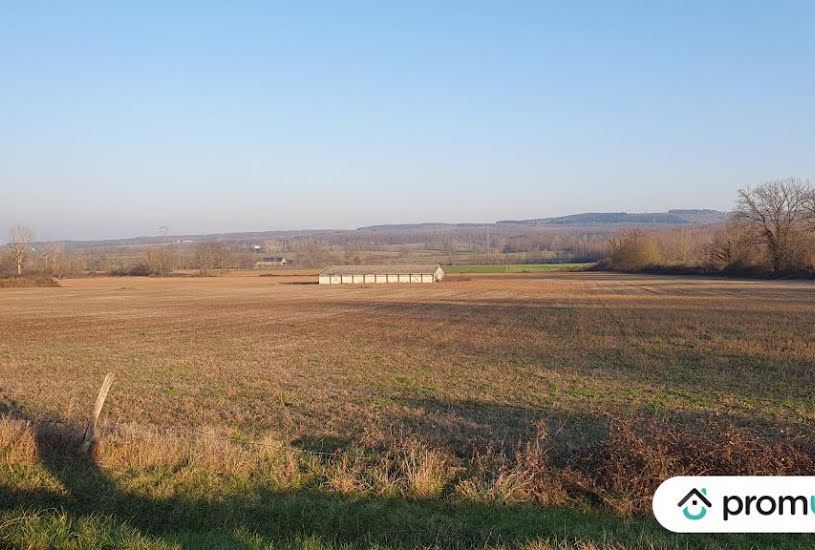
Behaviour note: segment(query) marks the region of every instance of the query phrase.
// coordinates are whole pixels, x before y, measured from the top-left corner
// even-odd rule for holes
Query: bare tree
[[[44,242],[41,254],[44,265],[44,272],[54,272],[54,265],[62,254],[63,250],[63,246],[62,243],[56,242]]]
[[[684,265],[686,265],[691,252],[692,242],[688,230],[683,228],[678,236],[677,247],[677,252],[680,262]]]
[[[815,211],[808,208],[811,203],[813,190],[809,182],[794,178],[787,178],[766,182],[754,188],[739,189],[739,200],[734,216],[736,220],[746,223],[757,230],[766,244],[773,271],[779,272],[790,266],[791,261],[799,251],[795,249],[802,231],[812,230]]]
[[[152,247],[147,248],[142,264],[148,275],[167,276],[173,269],[173,265],[175,261],[175,250],[166,246]]]
[[[200,243],[195,246],[195,252],[193,260],[193,264],[199,271],[203,275],[205,275],[211,270],[225,269],[230,258],[230,251],[225,243],[218,241],[208,241]]]
[[[804,209],[806,213],[807,221],[806,219],[807,229],[811,231],[815,231],[815,187],[812,187],[808,179],[805,184],[808,188],[808,192],[804,202]]]
[[[755,227],[734,219],[728,222],[726,226],[719,229],[714,233],[711,240],[705,248],[708,263],[713,269],[735,272],[751,271],[765,262],[766,256],[760,248],[756,246],[756,242],[760,237]]]
[[[12,256],[16,265],[17,275],[22,275],[24,263],[31,249],[31,243],[33,239],[33,234],[30,228],[18,225],[11,229],[10,234],[10,244]]]

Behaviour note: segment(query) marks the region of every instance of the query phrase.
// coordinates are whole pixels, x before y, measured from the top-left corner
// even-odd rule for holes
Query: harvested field
[[[0,294],[0,413],[33,421],[56,420],[78,423],[86,417],[105,372],[113,370],[117,376],[102,418],[112,441],[132,441],[132,430],[151,433],[151,449],[162,432],[174,442],[205,433],[236,448],[222,452],[244,466],[231,475],[255,480],[266,457],[234,458],[244,442],[273,442],[320,481],[299,487],[332,495],[397,496],[410,502],[434,499],[446,502],[518,502],[534,506],[532,514],[602,513],[596,531],[520,530],[498,542],[460,533],[466,544],[510,544],[542,539],[553,545],[578,541],[596,544],[706,545],[719,539],[671,538],[646,519],[627,520],[633,539],[626,539],[615,518],[638,517],[649,509],[648,496],[661,476],[684,472],[800,473],[812,467],[811,427],[815,416],[815,283],[758,281],[585,273],[455,274],[435,285],[314,286],[314,276],[69,279],[59,288],[9,289]],[[0,486],[12,492],[48,484],[55,468],[37,464],[35,436],[7,420],[0,455],[16,473],[2,475]],[[100,449],[100,465],[117,481],[151,494],[159,478],[140,477],[124,442],[115,456],[110,447]],[[318,529],[305,529],[283,537],[316,536],[321,544],[373,542],[355,535],[326,542]],[[702,452],[698,459],[675,442],[697,437]],[[444,545],[445,539],[416,537],[405,544]],[[170,458],[165,461],[171,472],[196,460]],[[15,519],[21,500],[8,497],[8,517]],[[215,469],[198,465],[213,476],[230,476],[223,463]],[[309,456],[332,456],[328,463],[307,467]],[[27,452],[16,447],[15,438],[33,438]],[[284,484],[289,493],[298,487],[293,473]]]
[[[677,415],[689,422],[709,415],[773,431],[807,427],[815,418],[812,384],[815,361],[815,285],[808,282],[766,282],[630,276],[600,273],[467,276],[469,280],[426,286],[324,288],[284,284],[310,281],[312,277],[159,279],[155,277],[63,280],[63,289],[10,290],[1,294],[0,349],[3,401],[18,403],[35,417],[83,418],[105,371],[114,370],[118,378],[106,410],[106,420],[178,428],[213,426],[250,433],[283,432],[292,437],[380,440],[393,430],[408,431],[445,445],[513,443],[542,421],[583,424],[606,416]]]

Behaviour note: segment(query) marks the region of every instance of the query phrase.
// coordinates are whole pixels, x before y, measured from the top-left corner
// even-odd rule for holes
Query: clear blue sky
[[[174,233],[330,227],[425,221],[485,221],[597,211],[652,211],[688,207],[731,208],[737,188],[781,176],[815,177],[815,2],[514,2],[170,2],[49,2],[0,0],[0,232],[16,223],[29,224],[40,238],[99,238],[154,234],[164,224]]]

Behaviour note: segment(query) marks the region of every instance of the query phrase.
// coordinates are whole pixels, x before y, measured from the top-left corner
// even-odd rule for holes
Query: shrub
[[[44,276],[9,276],[7,277],[0,277],[0,288],[16,288],[39,287],[56,287],[60,286],[53,278]]]
[[[808,475],[815,469],[815,457],[811,442],[792,439],[768,440],[732,425],[710,422],[696,430],[684,425],[667,423],[652,419],[639,419],[627,421],[612,421],[607,439],[581,450],[571,465],[572,486],[620,515],[647,513],[650,509],[652,496],[661,482],[673,476],[688,475]]]
[[[662,261],[662,255],[657,240],[640,229],[626,229],[618,232],[609,242],[611,249],[611,253],[604,263],[604,267],[618,271],[631,272],[639,271],[645,268],[657,265]]]

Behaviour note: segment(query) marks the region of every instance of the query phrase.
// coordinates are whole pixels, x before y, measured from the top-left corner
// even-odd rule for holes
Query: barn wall
[[[389,274],[359,274],[355,275],[349,274],[320,274],[318,277],[319,284],[367,284],[374,283],[378,284],[391,283],[430,283],[443,280],[444,274],[443,270],[439,268],[432,274],[427,273],[409,274],[387,273]]]

